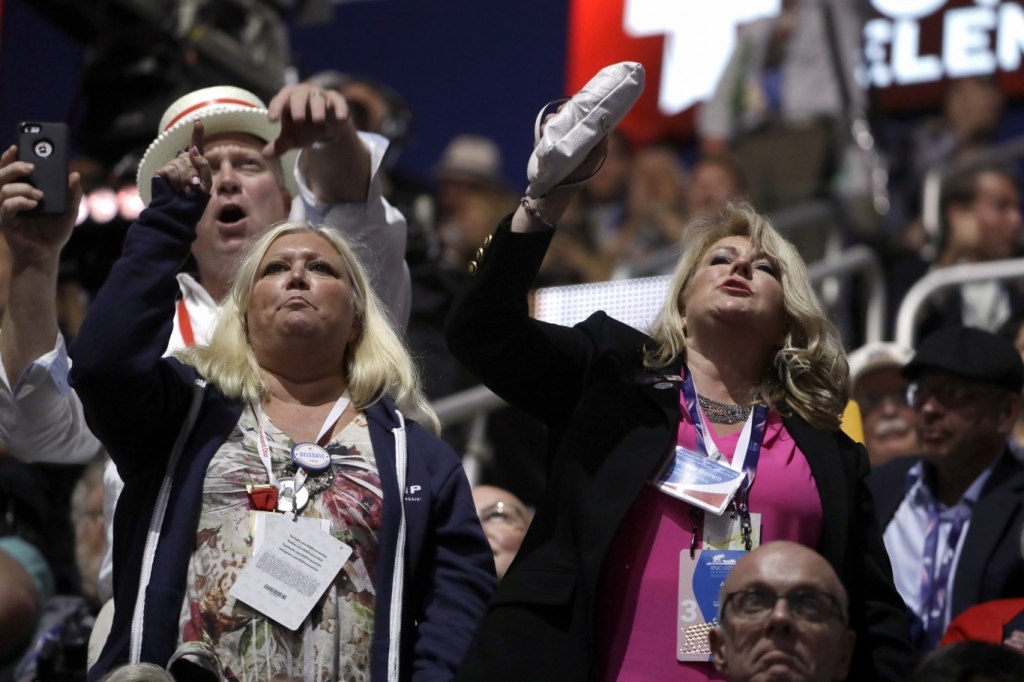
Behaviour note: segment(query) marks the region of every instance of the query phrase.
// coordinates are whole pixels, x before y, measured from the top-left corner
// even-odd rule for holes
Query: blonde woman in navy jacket
[[[150,662],[173,669],[199,666],[224,679],[304,679],[447,680],[454,674],[494,585],[493,563],[459,460],[434,434],[439,424],[421,394],[413,364],[369,286],[367,276],[343,238],[329,230],[301,224],[281,224],[256,240],[243,262],[210,347],[196,347],[170,359],[161,359],[172,324],[177,286],[174,275],[189,253],[196,223],[209,200],[210,173],[201,154],[201,133],[193,152],[171,161],[153,181],[153,202],[128,232],[123,254],[97,298],[72,349],[71,381],[82,399],[89,425],[109,450],[126,485],[115,517],[115,614],[112,630],[90,680],[125,662]],[[247,496],[245,485],[269,481],[252,438],[265,432],[277,477],[289,476],[289,444],[315,440],[333,456],[326,489],[312,491],[304,514],[331,519],[331,535],[356,549],[304,626],[294,633],[226,594],[248,559],[252,541],[240,529],[256,500]],[[318,439],[317,428],[343,395],[351,398],[338,420]],[[430,431],[405,418],[413,410],[424,416]]]

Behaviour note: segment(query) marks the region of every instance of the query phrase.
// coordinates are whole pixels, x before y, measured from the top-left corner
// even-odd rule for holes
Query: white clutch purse
[[[535,126],[535,148],[528,164],[527,172],[529,183],[526,193],[531,198],[540,198],[573,171],[608,133],[619,124],[641,95],[645,81],[645,72],[642,64],[635,62],[623,62],[602,68],[545,126],[541,135],[541,127],[548,104],[539,112]]]

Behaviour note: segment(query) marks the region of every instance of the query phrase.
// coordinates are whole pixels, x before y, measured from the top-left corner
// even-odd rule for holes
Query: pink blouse
[[[623,682],[724,680],[710,663],[681,663],[676,660],[676,632],[680,552],[690,546],[692,536],[691,505],[646,485],[618,529],[605,559],[598,599],[597,630],[602,679]],[[761,514],[762,526],[761,543],[786,539],[811,547],[817,547],[823,525],[820,498],[808,462],[784,427],[779,413],[770,411],[755,481],[750,493],[750,511]],[[696,430],[680,394],[680,422],[677,442],[685,448],[695,449]],[[712,438],[722,454],[731,462],[740,432],[720,438],[709,424]],[[703,530],[698,528],[698,544]]]

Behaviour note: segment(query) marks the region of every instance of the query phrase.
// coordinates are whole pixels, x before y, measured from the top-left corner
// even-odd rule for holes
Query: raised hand
[[[562,182],[551,188],[547,195],[538,199],[523,199],[529,206],[520,207],[514,215],[511,228],[513,232],[527,232],[545,228],[558,222],[581,187],[575,183],[588,179],[599,170],[608,151],[608,139],[606,135],[589,153],[572,172],[567,175]],[[544,119],[545,126],[555,114],[549,114]]]
[[[79,173],[70,173],[68,180],[69,189],[67,210],[63,215],[42,217],[26,216],[25,212],[34,209],[43,198],[43,193],[24,180],[34,171],[34,163],[17,160],[17,147],[12,145],[0,155],[0,225],[13,256],[15,268],[40,264],[46,262],[57,264],[60,252],[69,239],[76,222],[82,195]]]
[[[281,122],[281,134],[276,140],[269,142],[263,150],[264,157],[278,156],[292,149],[307,147],[316,142],[335,140],[355,130],[350,122],[347,102],[341,94],[332,90],[326,90],[309,82],[283,88],[271,101],[268,107],[269,120]]]
[[[571,172],[560,184],[570,184],[591,177],[601,167],[608,152],[608,139],[607,134],[583,160],[578,167]],[[567,103],[562,103],[554,113],[545,116],[542,126],[542,131],[547,124]]]
[[[189,149],[183,151],[157,171],[155,175],[165,178],[177,192],[188,194],[194,189],[201,189],[209,193],[212,183],[212,172],[209,164],[204,155],[204,127],[201,120],[196,120],[194,124]]]

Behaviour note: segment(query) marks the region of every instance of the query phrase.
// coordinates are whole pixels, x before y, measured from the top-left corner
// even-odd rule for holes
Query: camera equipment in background
[[[144,148],[150,142],[167,105],[182,94],[210,85],[231,84],[246,88],[267,101],[282,86],[291,55],[284,13],[299,11],[307,5],[303,0],[112,0],[98,4],[84,0],[33,0],[32,7],[87,46],[81,83],[71,114],[76,148],[111,167],[127,153]]]

